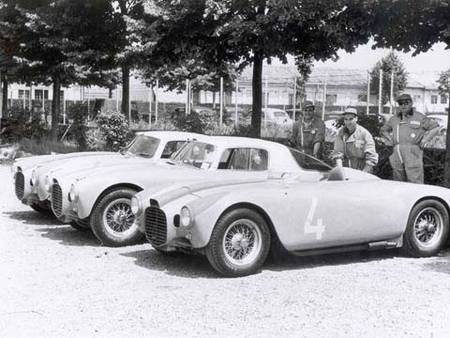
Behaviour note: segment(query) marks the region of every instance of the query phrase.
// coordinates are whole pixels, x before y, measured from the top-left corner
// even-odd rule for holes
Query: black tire
[[[108,193],[96,204],[90,218],[90,224],[93,232],[103,245],[115,247],[137,244],[143,239],[144,235],[139,230],[137,226],[134,222],[134,216],[131,212],[131,199],[136,193],[136,191],[128,188],[119,188]],[[110,218],[115,215],[120,218],[118,223]]]
[[[48,201],[43,201],[39,202],[30,204],[30,207],[34,210],[40,213],[49,215],[53,215],[53,213],[51,209],[50,204]]]
[[[446,207],[441,203],[435,200],[424,200],[415,205],[411,211],[408,219],[408,223],[403,238],[403,250],[407,255],[415,257],[429,257],[437,254],[446,244],[449,232],[449,216]]]
[[[79,231],[85,232],[90,231],[91,231],[90,222],[89,224],[89,219],[85,219],[87,220],[81,220],[73,221],[70,223],[71,227]]]
[[[206,248],[206,255],[210,263],[214,269],[224,276],[229,277],[238,277],[252,274],[259,270],[265,261],[269,252],[271,239],[270,231],[266,222],[262,216],[254,210],[242,208],[233,210],[221,216],[217,222],[212,232],[210,240]],[[243,257],[232,257],[233,253],[237,255],[242,253]],[[244,252],[250,247],[250,251]],[[233,243],[236,245],[233,249]],[[228,251],[225,247],[228,246]]]

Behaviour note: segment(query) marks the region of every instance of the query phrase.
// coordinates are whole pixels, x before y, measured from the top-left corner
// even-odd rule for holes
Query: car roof
[[[139,132],[138,134],[143,134],[143,135],[155,137],[161,139],[178,139],[182,140],[187,139],[192,139],[205,140],[210,137],[208,136],[203,134],[187,132],[179,131],[147,131],[143,132]]]
[[[227,147],[273,147],[284,148],[285,146],[279,143],[261,139],[255,138],[235,136],[210,136],[210,142],[220,146]]]

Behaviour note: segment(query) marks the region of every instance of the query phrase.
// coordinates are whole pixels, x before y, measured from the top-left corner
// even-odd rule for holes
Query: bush
[[[86,136],[87,129],[86,124],[86,120],[88,116],[87,106],[85,104],[77,103],[78,104],[71,105],[68,109],[68,115],[73,121],[71,126],[66,137],[75,141],[78,145],[81,150],[85,150],[88,148],[87,135]]]
[[[46,138],[49,133],[49,130],[45,122],[41,120],[40,113],[33,113],[27,109],[24,109],[16,107],[12,107],[6,111],[2,120],[2,126],[1,137],[4,142],[17,142],[23,138],[36,139]]]
[[[19,141],[17,145],[18,153],[28,153],[34,155],[42,155],[51,154],[52,152],[59,153],[68,153],[80,151],[76,144],[71,143],[67,142],[54,141],[46,138],[38,139],[40,140],[24,138]]]
[[[100,136],[104,142],[104,149],[111,151],[117,151],[121,148],[125,146],[131,139],[133,135],[129,128],[128,123],[123,114],[117,113],[109,113],[97,115],[96,122],[100,132],[101,133],[96,136]]]

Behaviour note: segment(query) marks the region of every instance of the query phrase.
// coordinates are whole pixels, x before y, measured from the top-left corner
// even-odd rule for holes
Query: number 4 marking
[[[317,197],[313,197],[311,207],[308,213],[304,228],[305,235],[306,234],[316,234],[316,238],[317,240],[321,240],[322,239],[322,235],[325,231],[325,225],[324,227],[322,218],[318,218],[317,220],[317,224],[315,225],[312,224],[315,212],[317,207],[318,201]]]

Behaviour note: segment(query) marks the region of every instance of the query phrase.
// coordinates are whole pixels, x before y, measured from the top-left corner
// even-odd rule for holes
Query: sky
[[[396,52],[409,72],[430,71],[444,71],[450,69],[450,50],[445,50],[445,44],[440,43],[433,46],[431,50],[413,57],[411,53]],[[358,47],[354,53],[350,53],[342,52],[338,53],[340,58],[337,62],[330,61],[322,62],[315,62],[315,67],[326,67],[352,69],[371,69],[376,63],[378,61],[389,53],[389,49],[378,49],[372,50],[370,43],[369,44]]]

